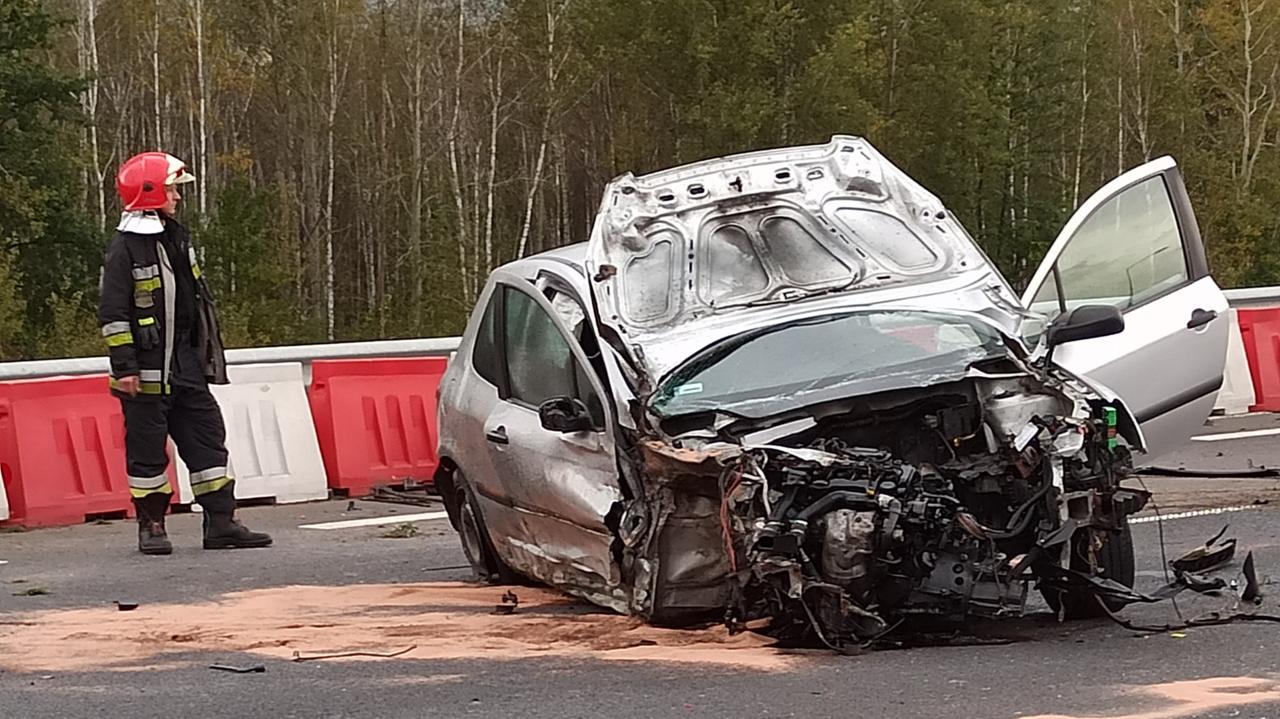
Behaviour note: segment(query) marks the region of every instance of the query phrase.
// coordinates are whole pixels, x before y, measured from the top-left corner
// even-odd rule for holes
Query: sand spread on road
[[[785,670],[796,658],[768,647],[772,640],[750,632],[732,636],[721,626],[684,630],[650,627],[638,619],[606,612],[552,591],[529,587],[497,587],[445,582],[434,583],[331,586],[294,586],[238,592],[200,603],[143,605],[126,613],[114,607],[54,610],[0,616],[0,669],[22,672],[126,669],[165,661],[167,655],[196,651],[245,652],[276,658],[350,652],[393,653],[415,645],[402,659],[518,659],[539,656],[574,656],[619,660],[705,663],[763,670]],[[512,615],[493,614],[508,589],[515,592],[520,602]]]
[[[1144,704],[1156,699],[1159,707],[1122,715],[1110,714],[1104,716],[1052,715],[1039,715],[1023,719],[1177,719],[1183,717],[1198,716],[1225,709],[1258,704],[1280,703],[1280,680],[1253,677],[1216,677],[1203,679],[1179,681],[1136,688],[1131,691],[1140,695]]]

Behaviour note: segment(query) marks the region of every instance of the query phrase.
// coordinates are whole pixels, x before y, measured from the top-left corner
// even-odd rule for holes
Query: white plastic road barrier
[[[274,498],[277,503],[294,503],[328,498],[328,484],[306,395],[301,362],[274,364],[237,365],[228,367],[229,385],[211,385],[211,390],[219,402],[226,426],[230,473],[236,478],[237,499]],[[189,469],[178,459],[179,502],[186,504],[193,501]]]
[[[0,522],[10,518],[10,509],[7,497],[7,491],[4,485],[3,475],[0,473]]]
[[[1256,401],[1252,377],[1245,351],[1241,332],[1238,323],[1237,310],[1229,309],[1229,335],[1223,385],[1216,400],[1215,409],[1220,409],[1226,415],[1245,414]]]

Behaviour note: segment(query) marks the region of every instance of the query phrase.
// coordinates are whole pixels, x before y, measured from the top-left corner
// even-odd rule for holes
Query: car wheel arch
[[[457,463],[447,456],[441,456],[436,470],[433,476],[434,489],[441,495],[451,525],[456,531],[459,526],[459,508],[456,501],[455,473],[459,470]]]

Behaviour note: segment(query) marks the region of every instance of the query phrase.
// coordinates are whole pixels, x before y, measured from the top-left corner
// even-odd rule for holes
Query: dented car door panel
[[[603,391],[593,377],[573,371],[587,362],[542,292],[521,278],[503,280],[503,354],[508,384],[502,400],[494,404],[483,425],[494,470],[525,530],[522,535],[494,535],[494,547],[514,569],[567,582],[615,585],[620,581],[610,554],[612,537],[603,520],[620,497],[613,443],[606,425],[589,431],[563,433],[543,427],[537,407],[550,398],[579,395],[578,381],[586,377],[591,385],[580,390],[598,398]]]

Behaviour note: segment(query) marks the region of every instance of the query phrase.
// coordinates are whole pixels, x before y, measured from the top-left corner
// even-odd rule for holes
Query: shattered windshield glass
[[[957,378],[974,362],[1006,355],[1006,346],[997,329],[959,315],[918,311],[863,311],[802,320],[738,335],[710,347],[689,360],[662,383],[652,402],[653,411],[667,417],[701,411],[722,410],[748,417],[762,417],[794,406],[825,399],[824,395],[849,396],[927,384]]]

